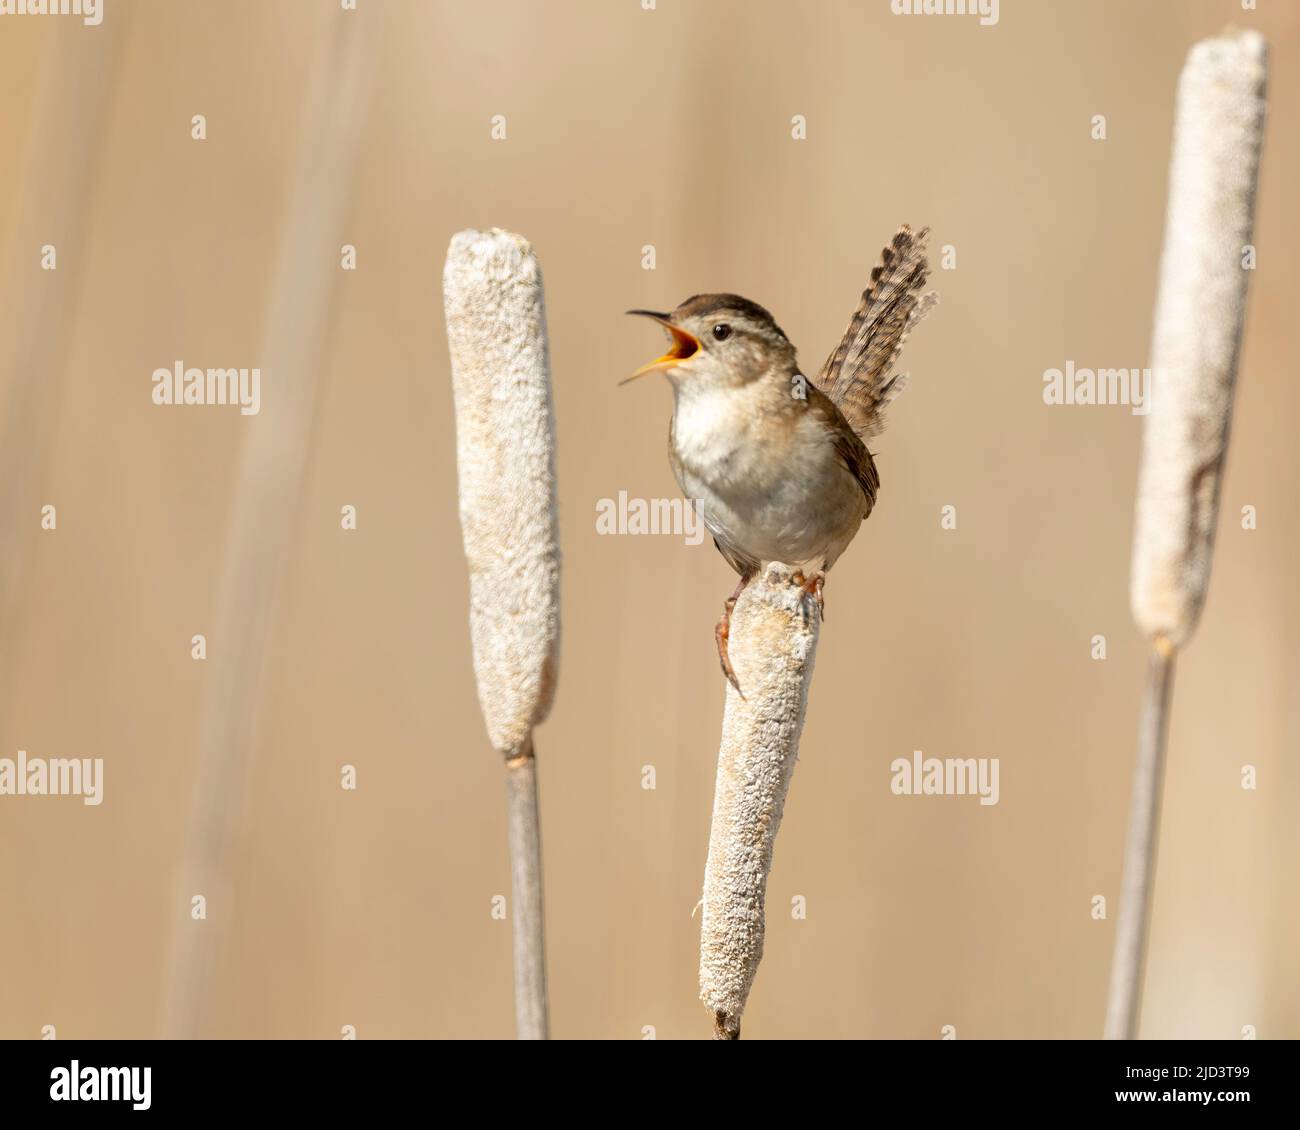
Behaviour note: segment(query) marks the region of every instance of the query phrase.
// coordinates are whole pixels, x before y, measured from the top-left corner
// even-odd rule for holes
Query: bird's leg
[[[724,604],[724,611],[715,629],[715,635],[720,663],[725,677],[744,699],[739,682],[729,659],[728,648],[731,615],[739,596],[750,581],[750,576],[742,575],[737,587]]]
[[[812,594],[816,602],[821,622],[825,620],[823,591],[825,582],[825,575],[824,571],[819,571],[810,579],[808,591]]]

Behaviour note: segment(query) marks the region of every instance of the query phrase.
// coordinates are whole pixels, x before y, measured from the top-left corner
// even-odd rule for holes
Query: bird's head
[[[652,318],[665,328],[672,342],[667,353],[636,371],[627,380],[652,372],[662,372],[674,384],[742,386],[772,371],[790,372],[796,367],[794,347],[766,309],[756,303],[734,294],[710,294],[691,297],[669,313],[633,309],[627,313]]]

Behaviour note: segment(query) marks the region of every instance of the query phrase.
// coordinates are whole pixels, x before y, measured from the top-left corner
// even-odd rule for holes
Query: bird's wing
[[[903,224],[883,252],[840,343],[825,362],[816,383],[831,399],[860,438],[879,434],[884,428],[884,409],[903,389],[907,375],[894,373],[894,364],[911,329],[937,302],[937,293],[921,294],[930,273],[925,249],[930,229],[924,228],[914,234],[909,226]]]
[[[855,478],[865,497],[864,518],[869,515],[874,506],[879,486],[879,477],[872,455],[833,402],[814,386],[810,385],[807,390],[807,405],[809,411],[815,413],[829,434],[836,454],[840,461]]]

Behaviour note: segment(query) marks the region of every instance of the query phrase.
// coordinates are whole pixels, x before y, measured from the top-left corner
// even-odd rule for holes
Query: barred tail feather
[[[884,409],[905,387],[907,375],[894,373],[894,366],[911,330],[939,300],[936,292],[922,293],[930,274],[925,250],[930,229],[924,228],[914,234],[909,226],[903,224],[882,253],[880,262],[871,272],[870,281],[838,346],[829,356],[816,383],[838,407],[857,435],[863,439],[879,434],[884,428]]]

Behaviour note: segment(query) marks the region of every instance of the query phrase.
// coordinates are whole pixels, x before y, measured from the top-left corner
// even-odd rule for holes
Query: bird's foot
[[[823,592],[825,581],[825,571],[819,570],[809,577],[805,577],[802,571],[796,571],[792,577],[793,583],[801,587],[804,593],[814,600],[817,608],[820,622],[824,622],[825,617]]]
[[[738,598],[750,579],[743,576],[731,597],[724,603],[724,611],[715,629],[715,636],[721,668],[728,681],[735,689],[742,699],[745,697],[729,658],[729,648],[730,618]]]

